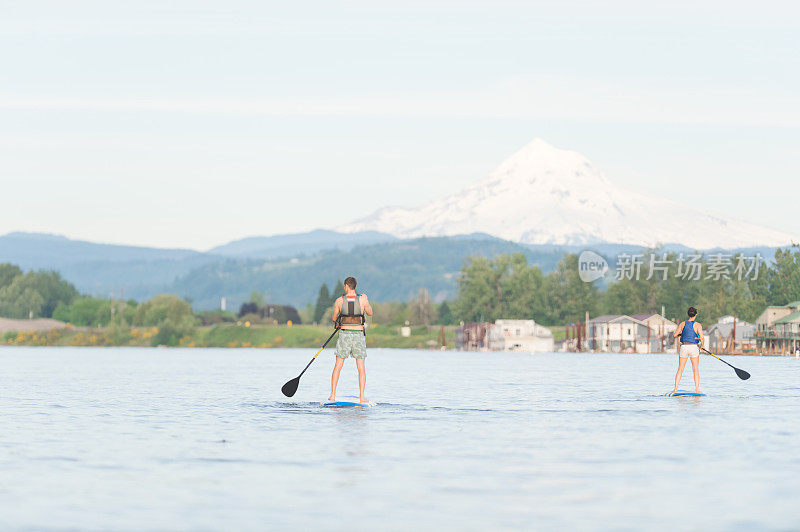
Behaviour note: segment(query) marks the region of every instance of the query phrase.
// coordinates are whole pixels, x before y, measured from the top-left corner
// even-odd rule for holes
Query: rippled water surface
[[[677,359],[674,355],[507,354],[372,350],[367,360],[369,400],[379,404],[371,408],[328,409],[318,405],[328,392],[333,353],[326,350],[310,368],[293,400],[281,396],[280,386],[300,371],[314,350],[26,348],[0,348],[3,381],[0,390],[0,530],[484,530],[488,529],[735,530],[800,529],[800,361],[790,358],[737,357],[728,360],[754,374],[750,381],[740,381],[728,367],[708,357],[701,360],[703,398],[667,398]],[[349,360],[341,376],[339,398],[357,394],[354,362]],[[691,369],[686,371],[683,389],[691,389]]]

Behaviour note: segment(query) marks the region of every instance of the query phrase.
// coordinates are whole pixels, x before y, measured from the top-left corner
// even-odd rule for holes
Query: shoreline
[[[104,328],[66,327],[44,331],[8,331],[0,334],[0,345],[11,346],[136,347],[203,347],[226,348],[318,348],[332,332],[332,327],[315,325],[260,325],[219,324],[208,326],[199,326],[182,331],[169,346],[159,343],[159,327],[108,327]],[[408,337],[400,334],[400,326],[373,325],[367,328],[367,348],[405,348],[439,350],[442,346],[442,330],[444,330],[444,346],[451,349],[456,345],[456,326],[411,326]]]
[[[9,331],[0,332],[0,346],[85,347],[175,347],[198,348],[288,348],[311,349],[318,348],[332,331],[332,327],[317,325],[274,325],[225,323],[205,326],[198,326],[184,332],[176,343],[169,345],[158,344],[158,327],[115,327],[95,328],[67,326],[48,330]],[[456,326],[426,325],[411,326],[408,337],[401,334],[401,326],[372,324],[367,330],[367,348],[408,349],[439,351],[468,351],[456,349]],[[714,353],[719,356],[730,357],[752,356],[763,357],[795,357],[794,353],[739,352],[735,353]],[[658,353],[614,353],[633,355],[646,354],[675,356],[674,350]],[[589,354],[604,354],[606,351],[553,351]],[[496,353],[503,352],[491,350],[478,352]],[[444,342],[442,346],[442,334],[444,330]]]
[[[244,345],[234,346],[180,345],[175,346],[157,345],[138,345],[134,344],[112,345],[45,344],[29,343],[9,343],[0,342],[0,348],[55,348],[74,349],[78,348],[113,349],[138,349],[173,350],[250,349],[273,350],[302,350],[315,349],[319,347],[314,345],[300,346],[264,346]],[[373,350],[398,350],[458,353],[472,353],[489,355],[514,354],[533,356],[554,354],[573,355],[621,355],[634,357],[639,356],[678,356],[674,353],[643,353],[567,351],[534,352],[518,351],[480,351],[459,349],[453,345],[444,349],[433,347],[394,346],[384,345],[372,345],[367,348]],[[717,355],[723,357],[760,357],[783,358],[800,358],[793,354],[757,353],[736,353]],[[332,352],[336,347],[329,345],[322,352]]]

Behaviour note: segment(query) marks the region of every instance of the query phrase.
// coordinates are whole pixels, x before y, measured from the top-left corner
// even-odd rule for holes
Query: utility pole
[[[111,321],[109,325],[113,326],[114,322],[115,314],[115,302],[113,290],[110,294],[110,303]]]

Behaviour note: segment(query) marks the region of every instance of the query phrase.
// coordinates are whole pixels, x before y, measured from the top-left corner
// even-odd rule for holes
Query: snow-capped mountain
[[[566,245],[602,243],[617,243],[650,246],[661,244],[682,244],[696,249],[733,248],[753,246],[784,246],[800,240],[797,236],[745,222],[716,217],[674,201],[622,188],[612,182],[579,153],[557,148],[540,139],[536,139],[513,155],[486,178],[452,195],[417,208],[384,208],[364,218],[336,229],[343,232],[378,231],[404,238],[484,233],[520,243]]]

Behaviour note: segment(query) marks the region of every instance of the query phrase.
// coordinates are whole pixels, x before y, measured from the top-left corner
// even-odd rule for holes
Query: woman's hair
[[[344,281],[344,285],[351,288],[351,289],[355,290],[357,285],[357,282],[355,278],[351,276],[352,277],[347,277]]]
[[[688,317],[692,318],[696,316],[697,314],[697,310],[696,308],[692,306],[691,308],[690,306],[687,312]]]

